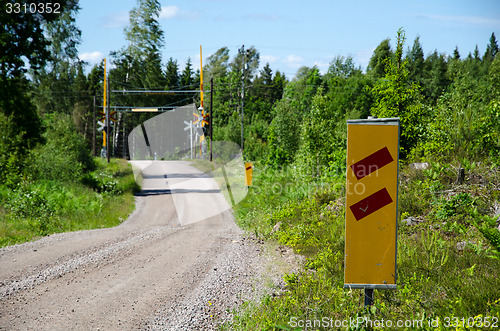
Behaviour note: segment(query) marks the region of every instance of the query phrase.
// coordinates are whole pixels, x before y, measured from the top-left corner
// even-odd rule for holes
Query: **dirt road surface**
[[[231,310],[244,300],[260,295],[264,281],[279,286],[278,277],[271,278],[269,257],[263,257],[261,245],[244,235],[235,224],[230,209],[218,214],[209,209],[224,210],[225,202],[212,179],[204,176],[187,162],[177,161],[155,162],[144,170],[143,192],[136,197],[136,211],[119,227],[52,235],[33,242],[0,249],[0,330],[142,330],[146,329],[169,330],[209,330],[231,317]],[[215,215],[193,223],[190,219],[199,220],[202,214]],[[137,161],[136,166],[146,166]]]

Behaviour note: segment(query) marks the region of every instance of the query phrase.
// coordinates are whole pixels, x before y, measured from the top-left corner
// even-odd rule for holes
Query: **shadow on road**
[[[204,194],[211,193],[220,193],[222,192],[218,189],[209,189],[205,190],[197,189],[147,189],[142,191],[135,194],[135,196],[151,196],[162,195],[177,194],[196,193],[200,193]]]

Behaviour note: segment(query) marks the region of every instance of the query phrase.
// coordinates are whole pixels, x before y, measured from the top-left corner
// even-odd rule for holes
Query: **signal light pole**
[[[240,113],[241,121],[241,148],[243,151],[244,147],[244,97],[245,93],[244,89],[247,66],[246,62],[247,56],[248,58],[250,54],[250,50],[245,50],[244,45],[242,45],[241,49],[238,50],[239,52],[243,57],[242,77],[241,78],[242,82],[241,99],[241,115]]]
[[[213,114],[213,92],[214,94],[213,85],[213,78],[211,78],[210,83],[210,104],[209,123],[209,132],[210,144],[210,148],[209,161],[212,161],[213,154],[212,156],[213,148],[212,150],[213,142],[213,135],[212,137],[213,124],[212,124],[214,119]]]

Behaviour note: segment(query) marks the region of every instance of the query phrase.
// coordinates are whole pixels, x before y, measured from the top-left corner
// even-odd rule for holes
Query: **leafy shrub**
[[[9,209],[19,216],[26,217],[35,217],[50,216],[55,212],[49,205],[46,198],[36,189],[33,186],[26,182],[21,182],[16,189],[12,193],[7,204],[6,204]]]
[[[137,193],[141,189],[134,178],[131,166],[124,160],[113,160],[108,164],[107,162],[100,159],[96,159],[98,169],[92,172],[85,174],[82,179],[82,183],[88,187],[99,193],[103,193],[113,195],[119,195],[125,192]]]
[[[57,226],[58,218],[56,217],[54,208],[49,204],[45,196],[31,183],[30,183],[24,181],[19,183],[17,188],[12,192],[5,206],[12,212],[10,214],[14,221],[19,222],[26,222],[31,231],[38,235],[47,235],[52,227]]]
[[[313,98],[310,115],[305,118],[301,127],[300,140],[300,146],[295,159],[295,164],[304,178],[316,177],[321,175],[321,169],[328,167],[331,161],[336,161],[334,158],[336,152],[345,150],[346,140],[346,124],[343,118],[343,114],[339,113],[332,105],[331,96],[323,96],[323,90],[320,88],[317,95]]]
[[[77,133],[71,118],[62,114],[56,116],[48,116],[45,122],[47,127],[44,136],[46,143],[35,148],[31,153],[30,157],[27,161],[27,165],[26,169],[27,175],[35,179],[70,181],[80,180],[85,173],[94,169],[95,165],[85,141],[81,135]]]
[[[498,252],[499,254],[500,252],[500,232],[498,229],[485,227],[482,227],[479,229],[483,235]]]
[[[82,180],[83,183],[94,190],[99,193],[106,193],[113,194],[117,195],[122,193],[122,191],[118,184],[118,182],[111,174],[104,172],[93,172],[85,175]]]
[[[16,133],[15,126],[12,116],[8,117],[0,111],[0,180],[10,187],[14,187],[19,182],[22,163],[22,133]]]

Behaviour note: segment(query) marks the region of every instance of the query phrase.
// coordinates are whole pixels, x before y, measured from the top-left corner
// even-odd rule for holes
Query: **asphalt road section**
[[[185,161],[162,161],[148,162],[134,161],[135,166],[143,167],[143,192],[136,197],[136,211],[124,222],[115,228],[55,234],[36,241],[0,249],[0,330],[128,330],[135,329],[182,330],[210,330],[231,316],[230,311],[245,299],[256,296],[263,279],[271,275],[268,258],[263,258],[261,245],[245,236],[235,224],[230,210],[213,179],[204,175]],[[215,215],[203,220],[202,214]],[[278,277],[270,280],[278,286]],[[190,217],[198,221],[190,223]]]

